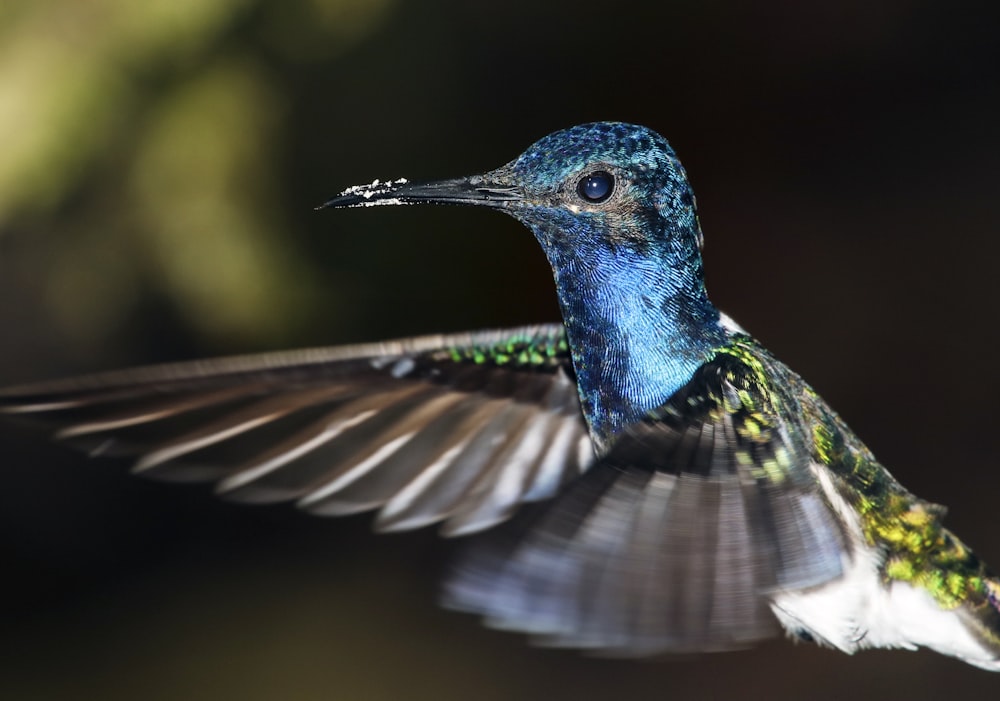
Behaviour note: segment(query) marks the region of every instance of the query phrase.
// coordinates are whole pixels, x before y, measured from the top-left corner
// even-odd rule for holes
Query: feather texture
[[[446,589],[445,604],[482,615],[494,626],[531,632],[547,644],[595,649],[612,654],[634,655],[733,648],[773,634],[777,627],[767,603],[778,591],[806,589],[840,577],[846,552],[844,536],[811,471],[811,447],[786,415],[789,399],[773,391],[760,372],[740,357],[722,351],[665,405],[622,433],[604,457],[529,524],[513,524],[507,533],[483,536],[458,566]]]
[[[56,438],[92,453],[132,458],[137,473],[164,480],[217,482],[217,491],[227,499],[258,503],[293,501],[312,514],[339,515],[381,508],[376,524],[382,530],[404,530],[443,521],[445,535],[465,534],[486,528],[508,518],[522,502],[546,499],[593,462],[593,449],[583,421],[561,324],[445,336],[432,336],[382,343],[167,365],[10,389],[0,394],[0,411],[43,422],[57,429]]]

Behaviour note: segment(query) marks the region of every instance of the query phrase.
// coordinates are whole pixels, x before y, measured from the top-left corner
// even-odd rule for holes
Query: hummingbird
[[[16,387],[0,392],[0,412],[50,425],[57,439],[95,455],[130,457],[137,474],[165,480],[213,482],[221,498],[248,503],[292,502],[307,513],[331,517],[375,510],[375,529],[386,533],[436,525],[444,537],[466,536],[467,545],[444,584],[443,605],[481,616],[489,626],[526,633],[541,644],[633,657],[742,648],[781,632],[851,654],[864,648],[929,648],[988,670],[1000,671],[1000,581],[942,522],[945,510],[906,491],[813,389],[710,301],[704,283],[701,232],[694,195],[683,167],[666,139],[646,127],[602,121],[564,129],[542,138],[506,166],[470,177],[415,184],[401,178],[347,188],[317,209],[430,203],[476,205],[507,213],[530,229],[551,266],[563,322],[559,323],[171,364]]]

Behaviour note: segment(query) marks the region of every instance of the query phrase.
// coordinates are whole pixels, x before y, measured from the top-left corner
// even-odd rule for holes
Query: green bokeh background
[[[997,333],[1000,159],[1000,48],[997,11],[968,2],[694,2],[630,3],[358,0],[7,0],[0,10],[0,384],[148,362],[549,320],[558,314],[543,257],[526,231],[497,213],[453,208],[408,208],[316,213],[311,207],[348,185],[389,177],[430,178],[463,175],[498,166],[553,129],[596,119],[641,121],[669,137],[688,168],[699,196],[712,298],[814,384],[913,492],[952,507],[948,523],[986,559],[1000,568]],[[46,444],[39,435],[3,425],[0,503],[0,699],[541,699],[927,699],[1000,697],[1000,678],[931,653],[873,652],[854,657],[778,641],[751,651],[645,663],[606,661],[527,647],[518,636],[482,630],[474,620],[434,608],[435,583],[449,552],[431,533],[375,538],[366,518],[317,521],[282,508],[248,508],[216,503],[205,489],[161,486],[126,477],[124,465],[91,463]]]

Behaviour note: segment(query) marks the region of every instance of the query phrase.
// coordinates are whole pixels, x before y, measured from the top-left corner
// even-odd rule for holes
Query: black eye
[[[579,182],[577,188],[577,192],[584,200],[594,203],[601,203],[608,199],[611,195],[614,189],[614,177],[609,173],[605,171],[596,171],[583,177]]]

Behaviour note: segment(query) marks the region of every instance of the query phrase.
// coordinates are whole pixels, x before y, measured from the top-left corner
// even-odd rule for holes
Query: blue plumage
[[[540,140],[509,165],[485,176],[489,179],[520,184],[524,201],[508,204],[508,211],[532,230],[550,262],[569,338],[585,416],[599,445],[608,442],[614,434],[663,403],[684,384],[724,338],[717,311],[709,301],[704,287],[699,247],[701,238],[692,192],[681,164],[664,138],[643,127],[618,123],[600,123],[571,128]],[[593,205],[580,196],[573,184],[595,172],[611,174],[614,186],[609,198]]]

